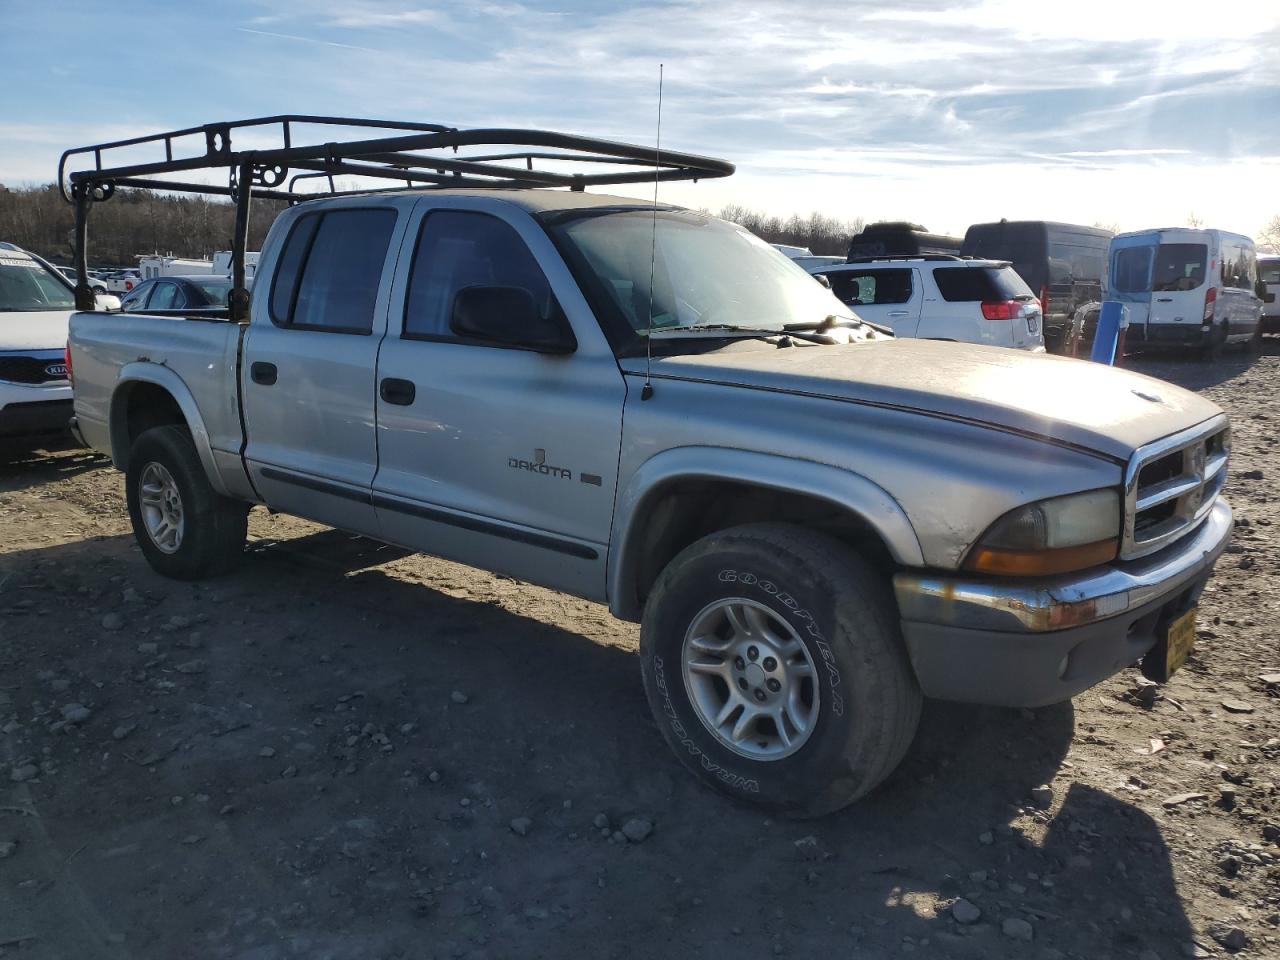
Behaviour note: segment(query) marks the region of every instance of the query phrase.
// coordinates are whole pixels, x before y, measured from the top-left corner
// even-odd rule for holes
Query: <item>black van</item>
[[[1066,350],[1072,318],[1078,306],[1100,299],[1102,283],[1112,232],[1101,228],[1053,222],[1001,220],[995,223],[974,224],[968,228],[960,252],[961,256],[1009,261],[1015,269],[1041,300],[1046,348],[1053,353]]]
[[[879,257],[906,257],[933,254],[959,255],[961,246],[960,238],[928,233],[924,226],[903,221],[884,221],[870,224],[851,239],[847,260],[854,262],[861,259]]]

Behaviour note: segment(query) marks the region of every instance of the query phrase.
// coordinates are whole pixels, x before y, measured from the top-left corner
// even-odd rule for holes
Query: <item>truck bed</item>
[[[170,311],[163,313],[117,313],[79,312],[69,319],[72,368],[76,386],[74,408],[78,426],[87,443],[121,463],[125,451],[113,450],[109,420],[112,397],[122,385],[133,380],[163,384],[182,403],[188,397],[213,450],[238,457],[242,444],[237,363],[242,327],[229,321],[226,308],[203,311]]]

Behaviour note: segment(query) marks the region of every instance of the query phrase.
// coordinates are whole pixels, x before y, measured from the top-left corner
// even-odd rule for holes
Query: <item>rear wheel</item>
[[[227,572],[241,556],[246,535],[248,504],[218,495],[210,484],[189,432],[184,427],[169,425],[148,429],[133,442],[126,479],[127,502],[135,537],[146,559],[157,572],[176,579],[192,580]]]
[[[1206,361],[1215,361],[1221,359],[1225,347],[1227,335],[1227,326],[1225,321],[1220,327],[1212,331],[1209,340],[1200,347],[1199,352],[1200,359]]]
[[[888,584],[857,555],[834,539],[783,524],[753,524],[715,533],[688,547],[667,566],[648,598],[641,630],[641,664],[646,693],[662,734],[684,764],[705,781],[729,795],[793,815],[814,817],[837,809],[865,795],[893,771],[909,747],[919,716],[922,699],[906,656]]]

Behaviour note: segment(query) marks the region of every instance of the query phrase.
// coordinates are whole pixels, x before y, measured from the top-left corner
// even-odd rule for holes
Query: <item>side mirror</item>
[[[831,283],[828,277],[822,274],[813,274],[816,281],[825,288],[829,290],[831,289]]]
[[[462,337],[499,345],[555,354],[572,353],[577,347],[576,341],[565,323],[542,317],[532,294],[525,288],[499,286],[474,286],[464,288],[456,294],[453,304],[450,326],[452,332]]]
[[[96,294],[94,298],[96,310],[107,312],[119,312],[121,309],[121,301],[117,296],[109,294]]]

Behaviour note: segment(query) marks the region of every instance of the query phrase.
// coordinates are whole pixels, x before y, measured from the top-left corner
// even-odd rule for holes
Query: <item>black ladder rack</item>
[[[230,303],[232,320],[247,320],[248,293],[243,284],[250,198],[283,200],[294,203],[322,196],[392,189],[497,188],[564,188],[581,191],[587,187],[724,177],[734,173],[734,165],[723,160],[609,140],[535,129],[459,129],[435,124],[307,115],[283,115],[217,123],[65,150],[59,162],[58,181],[62,196],[76,207],[77,309],[93,309],[93,296],[87,281],[87,220],[91,203],[109,200],[118,186],[227,196],[236,201],[235,234],[232,239],[233,288]],[[339,191],[334,178],[340,176],[400,182],[397,186],[358,191]],[[174,174],[227,169],[228,185],[165,179]],[[375,137],[297,142],[298,127],[321,127],[324,134],[382,134]],[[304,193],[296,191],[298,183],[319,180],[329,189]],[[500,148],[472,155],[460,155],[459,150],[480,147]]]

